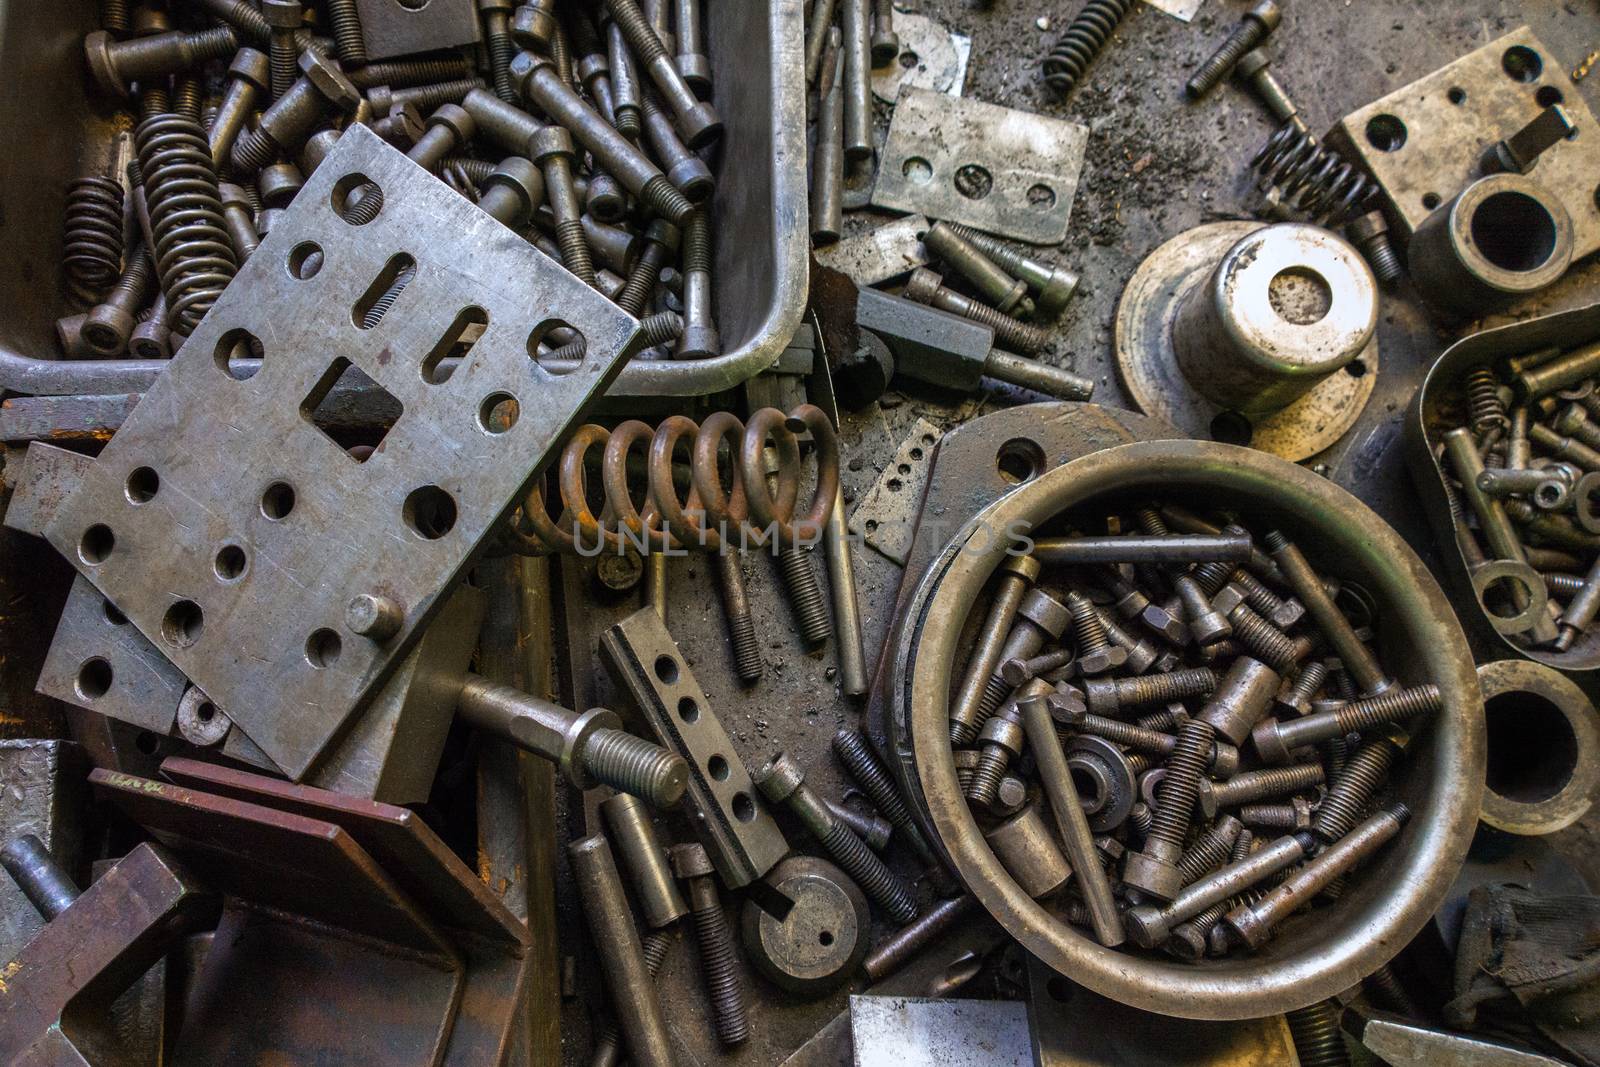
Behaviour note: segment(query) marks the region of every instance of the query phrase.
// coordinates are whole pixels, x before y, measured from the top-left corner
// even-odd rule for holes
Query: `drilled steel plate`
[[[479,39],[479,28],[476,8],[472,0],[356,0],[356,7],[368,59],[377,60],[476,43]]]
[[[895,9],[894,28],[900,42],[899,53],[888,64],[874,68],[871,77],[872,91],[876,97],[886,103],[894,103],[902,86],[906,85],[959,97],[963,90],[971,49],[971,37],[954,33],[937,21],[924,15]]]
[[[278,767],[297,780],[401,659],[484,540],[588,406],[638,347],[637,322],[367,130],[353,125],[125,423],[48,526],[45,534],[180,670],[210,695]],[[403,412],[363,463],[311,421],[317,401],[348,363],[393,395]],[[380,644],[345,628],[346,607],[358,593],[387,596],[404,610],[397,633]],[[587,337],[587,356],[573,373],[552,377],[528,355],[539,338],[560,321]],[[373,222],[353,227],[334,212],[335,197],[366,179],[381,186],[385,205]],[[241,382],[227,370],[226,354],[241,329],[258,338],[264,351],[260,372]],[[357,327],[405,261],[414,261],[415,277],[371,329]],[[445,381],[440,357],[466,351]],[[312,277],[307,262],[313,244],[324,259]],[[517,412],[509,428],[491,413]]]
[[[1225,426],[1245,425],[1243,418],[1232,413],[1226,421],[1218,421],[1225,411],[1190,385],[1179,367],[1172,343],[1172,327],[1184,298],[1204,281],[1229,247],[1266,224],[1254,222],[1219,222],[1199,226],[1161,245],[1137,268],[1124,291],[1117,310],[1115,345],[1118,377],[1139,411],[1165,420],[1190,436],[1210,440]],[[1336,372],[1286,407],[1249,424],[1248,446],[1297,462],[1329,448],[1356,423],[1374,389],[1380,367],[1377,335],[1345,371]]]
[[[871,200],[875,206],[962,223],[996,234],[1039,245],[1063,241],[1084,158],[1088,130],[1084,126],[1035,114],[904,86],[898,96]]]
[[[919,418],[873,486],[852,511],[849,522],[850,532],[889,560],[904,566],[915,534],[925,485],[931,472],[931,458],[943,432],[928,420]]]
[[[1542,153],[1529,175],[1567,208],[1574,229],[1574,261],[1600,248],[1600,133],[1593,114],[1557,58],[1528,28],[1523,27],[1344,117],[1329,135],[1330,142],[1353,155],[1378,181],[1394,206],[1391,216],[1409,234],[1441,204],[1446,203],[1480,175],[1480,155],[1486,147],[1517,132],[1550,104],[1558,103],[1566,109],[1579,132]]]

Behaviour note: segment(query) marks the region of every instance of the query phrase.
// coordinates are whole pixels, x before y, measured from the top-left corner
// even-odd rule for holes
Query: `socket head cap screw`
[[[804,775],[797,763],[785,754],[780,752],[769,760],[755,775],[756,784],[767,800],[775,804],[782,804],[800,788],[804,781]]]
[[[1238,76],[1247,81],[1260,71],[1266,69],[1270,66],[1270,59],[1262,49],[1256,48],[1246,53],[1237,63],[1235,69]]]
[[[1268,33],[1275,30],[1281,22],[1282,13],[1279,5],[1272,0],[1261,0],[1245,17],[1259,22]]]
[[[228,77],[250,83],[257,91],[264,92],[268,89],[270,76],[270,62],[267,55],[254,48],[241,47],[235,54],[227,70]]]
[[[299,0],[261,0],[261,14],[271,29],[299,29],[303,20],[303,7]]]
[[[673,845],[668,852],[674,873],[677,878],[686,880],[692,878],[713,876],[714,870],[704,846],[698,843]]]
[[[927,268],[918,268],[912,272],[904,291],[905,298],[918,303],[927,304],[933,299],[938,289],[942,287],[942,276]]]
[[[550,12],[532,4],[523,4],[516,9],[511,18],[510,32],[514,42],[522,49],[543,49],[554,35],[555,20]]]
[[[84,45],[86,61],[97,85],[109,95],[124,97],[129,96],[129,89],[118,72],[111,50],[114,40],[110,34],[102,30],[95,30],[85,36]]]
[[[1274,718],[1268,718],[1263,720],[1254,727],[1251,734],[1251,743],[1257,753],[1265,763],[1275,766],[1287,764],[1290,760],[1291,753],[1284,743],[1279,732],[1279,722]]]
[[[1182,873],[1176,865],[1141,853],[1128,853],[1124,862],[1123,877],[1127,885],[1163,902],[1168,902],[1175,898],[1182,887]]]
[[[542,166],[551,158],[557,156],[571,157],[574,153],[574,144],[570,134],[564,127],[551,125],[542,127],[529,137],[528,150],[535,163]]]

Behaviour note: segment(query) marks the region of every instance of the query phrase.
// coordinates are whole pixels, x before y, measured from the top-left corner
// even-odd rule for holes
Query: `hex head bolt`
[[[833,736],[832,745],[834,753],[873,805],[916,852],[923,863],[935,863],[934,854],[919,829],[898,789],[873,752],[865,736],[856,730],[841,729]]]
[[[1087,908],[1096,939],[1104,946],[1113,947],[1126,940],[1122,924],[1112,893],[1111,885],[1095,845],[1067,759],[1056,731],[1050,705],[1052,697],[1034,696],[1019,701],[1018,707],[1044,790],[1078,887]]]
[[[129,257],[118,279],[102,301],[89,310],[80,329],[82,341],[92,353],[103,358],[113,358],[125,351],[130,337],[137,324],[137,316],[152,288],[154,269],[148,248],[142,241]]]
[[[1264,545],[1297,598],[1305,607],[1350,675],[1365,694],[1379,694],[1395,684],[1386,676],[1373,653],[1358,636],[1348,620],[1329,594],[1325,584],[1295,544],[1280,531],[1272,530],[1264,536]]]
[[[660,929],[670,925],[688,913],[690,909],[679,892],[667,854],[644,803],[629,794],[619,793],[603,801],[599,806],[614,846],[621,856],[622,865],[629,873],[636,891],[635,896],[642,908],[646,924],[653,929]]]
[[[228,162],[233,145],[256,111],[258,102],[269,87],[269,61],[266,55],[254,48],[242,47],[237,50],[227,70],[226,85],[217,113],[207,134],[212,158],[219,169]]]
[[[1066,597],[1066,608],[1070,614],[1074,640],[1076,644],[1078,672],[1083,676],[1102,674],[1124,665],[1128,657],[1127,650],[1112,644],[1107,633],[1104,621],[1091,601],[1079,593],[1069,592]]]
[[[916,268],[906,286],[904,295],[908,299],[975,321],[992,329],[998,343],[1030,354],[1040,351],[1048,344],[1049,336],[1044,330],[1017,321],[997,310],[944,287],[941,276],[928,268]]]
[[[977,636],[977,643],[951,709],[951,738],[954,745],[970,744],[985,718],[1004,701],[1010,690],[1007,682],[997,674],[1000,663],[1011,658],[1028,659],[1038,652],[1047,639],[1054,640],[1065,627],[1068,617],[1064,608],[1045,594],[1033,597],[1029,593],[1043,566],[1031,556],[1009,556],[1000,568],[988,614]],[[1026,602],[1030,610],[1019,619],[1020,608]]]
[[[270,64],[269,83],[271,99],[276,100],[285,94],[296,79],[296,60],[300,52],[297,35],[303,24],[304,12],[300,0],[262,0],[262,14],[269,27],[269,50]]]
[[[1025,738],[1017,703],[1012,702],[999,709],[984,722],[977,739],[979,755],[966,790],[966,797],[975,804],[993,805],[999,786],[1013,760],[1021,756]],[[1036,680],[1025,685],[1020,692],[1028,696],[1045,696],[1052,690],[1049,684]]]
[[[545,126],[536,131],[529,141],[529,150],[534,160],[543,170],[550,208],[555,222],[555,234],[562,262],[569,272],[591,286],[596,286],[596,275],[573,180],[572,169],[574,147],[568,130],[557,126]]]
[[[731,932],[718,894],[713,867],[703,846],[699,844],[682,844],[671,848],[672,868],[677,877],[685,882],[689,896],[689,905],[700,953],[701,971],[712,1005],[717,1035],[722,1044],[730,1046],[744,1042],[750,1034],[742,982]]]
[[[296,151],[323,117],[329,113],[348,114],[355,110],[361,99],[360,94],[333,62],[312,48],[302,54],[299,63],[302,76],[263,113],[255,130],[243,136],[234,146],[229,159],[233,169],[241,174],[254,174],[270,164],[280,154],[290,154]]]
[[[1138,620],[1143,626],[1159,635],[1171,644],[1181,646],[1187,643],[1187,630],[1181,620],[1160,605],[1154,603],[1141,591],[1121,575],[1116,567],[1110,567],[1107,587],[1115,598],[1113,608],[1119,616],[1126,620]]]
[[[1068,676],[1075,666],[1076,652],[1072,647],[1064,647],[1027,659],[1009,659],[1001,663],[999,669],[1000,677],[1010,686],[1019,686],[1032,679],[1044,677],[1051,682]]]
[[[1307,763],[1237,774],[1220,783],[1214,783],[1208,780],[1202,782],[1199,797],[1199,811],[1206,819],[1215,818],[1220,809],[1240,806],[1270,797],[1295,793],[1323,783],[1327,775],[1321,763]]]
[[[937,222],[920,236],[925,247],[969,282],[999,311],[1007,313],[1031,314],[1033,307],[1032,300],[1025,300],[1027,286],[1023,281],[1008,274],[993,260],[947,223]]]
[[[558,76],[551,61],[522,51],[511,62],[511,75],[518,90],[586,147],[607,171],[644,204],[675,225],[682,225],[692,208],[691,203],[643,154],[591,108]]]
[[[227,58],[238,48],[238,39],[232,26],[219,26],[195,33],[176,31],[122,41],[115,40],[105,31],[93,31],[85,36],[84,46],[87,63],[98,86],[109,95],[129,98],[131,85],[151,78],[193,69],[208,61]]]
[[[1252,744],[1264,762],[1277,765],[1288,763],[1296,749],[1369,729],[1378,725],[1398,722],[1438,711],[1441,705],[1441,693],[1436,685],[1424,685],[1410,688],[1393,688],[1377,696],[1360,700],[1332,710],[1321,711],[1287,723],[1270,717],[1257,725],[1251,735]]]
[[[755,782],[769,802],[786,806],[873,902],[877,903],[897,923],[903,925],[915,918],[918,910],[914,891],[896,875],[847,827],[833,816],[804,782],[804,774],[792,759],[780,752],[756,774]]]
[[[606,0],[606,5],[619,29],[653,83],[660,92],[688,146],[694,149],[705,147],[715,141],[722,133],[722,124],[711,104],[698,99],[678,71],[661,40],[634,0]]]
[[[1165,774],[1157,788],[1157,807],[1141,852],[1128,854],[1124,867],[1124,880],[1128,885],[1162,901],[1172,901],[1183,886],[1183,876],[1177,865],[1182,857],[1201,781],[1211,761],[1215,743],[1215,728],[1204,719],[1193,719],[1181,728],[1177,743],[1166,761]]]
[[[457,711],[468,723],[506,738],[521,747],[556,763],[575,788],[586,789],[602,784],[639,797],[664,810],[677,804],[687,787],[688,767],[683,758],[658,745],[623,731],[616,713],[599,707],[580,713],[468,673],[457,700]]]
[[[685,82],[700,99],[707,99],[711,96],[712,84],[711,65],[703,43],[700,0],[674,0],[674,23],[676,31],[675,66]]]
[[[1227,76],[1244,55],[1262,43],[1281,22],[1281,10],[1273,0],[1261,0],[1244,18],[1212,56],[1192,75],[1186,84],[1186,92],[1190,99],[1199,99],[1207,94]]]
[[[1336,841],[1349,833],[1356,824],[1362,812],[1382,785],[1395,761],[1401,756],[1409,736],[1392,728],[1391,734],[1378,736],[1363,742],[1348,759],[1343,767],[1332,779],[1326,793],[1318,804],[1312,824],[1312,832],[1323,842]]]
[[[1312,850],[1314,843],[1309,834],[1280,837],[1259,850],[1232,861],[1225,866],[1190,883],[1169,903],[1159,907],[1149,904],[1138,904],[1124,911],[1123,920],[1130,941],[1143,948],[1153,949],[1165,942],[1174,927],[1217,905],[1229,900],[1299,861]]]
[[[629,908],[626,894],[606,838],[596,835],[569,844],[568,855],[576,887],[605,976],[618,1026],[625,1039],[632,1061],[640,1067],[672,1067],[675,1061],[669,1034],[646,957]]]
[[[1328,884],[1363,861],[1396,836],[1410,816],[1408,806],[1395,803],[1366,820],[1266,893],[1258,902],[1236,908],[1223,918],[1223,927],[1231,938],[1253,950],[1265,944],[1277,923],[1307,903]]]

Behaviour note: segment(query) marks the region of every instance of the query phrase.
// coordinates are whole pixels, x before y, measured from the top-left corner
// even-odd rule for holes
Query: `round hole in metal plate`
[[[318,274],[324,264],[324,254],[321,246],[314,242],[307,241],[297,245],[291,250],[287,263],[288,270],[291,276],[298,280],[309,280]]]
[[[661,655],[656,658],[653,667],[655,675],[662,683],[670,685],[677,682],[679,674],[677,662],[671,657],[666,655]]]
[[[443,489],[435,485],[425,485],[410,492],[402,505],[402,516],[407,526],[419,536],[427,540],[438,540],[448,535],[455,525],[458,515],[457,507],[453,497]]]
[[[507,392],[499,391],[487,395],[480,405],[478,418],[480,426],[487,434],[498,435],[504,433],[515,426],[520,416],[520,406],[516,397]]]
[[[75,681],[74,688],[80,698],[87,701],[94,701],[109,692],[114,679],[113,669],[108,661],[99,657],[94,657],[87,660],[80,666]]]
[[[204,624],[204,613],[200,606],[192,600],[180,599],[172,604],[163,615],[160,629],[163,639],[170,646],[181,649],[193,646],[202,636]]]
[[[275,521],[280,521],[288,516],[295,506],[296,500],[295,490],[288,482],[277,481],[270,484],[262,494],[260,509],[265,518]]]
[[[953,182],[957,192],[967,199],[980,200],[988,196],[993,189],[993,177],[988,169],[978,164],[970,163],[958,168],[954,175]]]
[[[214,559],[214,572],[220,581],[231,582],[243,577],[248,565],[248,558],[244,548],[230,544],[222,547],[217,553]]]
[[[1502,67],[1505,73],[1514,80],[1525,83],[1531,83],[1538,80],[1543,70],[1543,60],[1537,52],[1523,45],[1516,45],[1506,50],[1502,58]]]
[[[903,176],[914,184],[925,185],[932,181],[933,175],[933,170],[929,161],[921,157],[913,156],[904,160],[901,167]]]
[[[326,628],[320,628],[312,633],[308,639],[305,648],[305,656],[308,663],[315,669],[326,669],[336,664],[342,652],[342,640],[336,631]]]
[[[1371,146],[1380,151],[1388,153],[1397,151],[1405,145],[1408,135],[1406,124],[1398,117],[1390,114],[1380,114],[1372,117],[1368,122],[1365,129],[1365,136]]]
[[[679,702],[677,707],[679,718],[686,723],[694,723],[700,718],[700,709],[694,699],[690,697],[682,697]]]
[[[731,773],[731,769],[728,760],[718,753],[710,757],[707,763],[707,770],[713,779],[720,781],[726,781]]]
[[[756,817],[758,812],[753,800],[747,793],[739,792],[732,797],[731,808],[735,818],[742,822],[752,822]]]
[[[79,542],[78,553],[81,560],[88,565],[97,565],[104,562],[111,554],[115,546],[115,536],[111,528],[104,524],[94,524],[86,529]]]
[[[160,487],[160,477],[154,469],[146,466],[140,466],[130,473],[125,484],[125,494],[128,501],[136,505],[147,503],[155,497]]]

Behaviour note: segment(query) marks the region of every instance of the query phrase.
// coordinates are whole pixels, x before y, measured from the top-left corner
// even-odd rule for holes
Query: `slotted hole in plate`
[[[416,277],[416,261],[407,253],[398,253],[391,257],[377,276],[353,306],[351,314],[353,324],[363,330],[373,329],[380,323],[409,283]]]
[[[300,416],[319,430],[357,462],[365,463],[381,446],[383,441],[403,413],[401,402],[347,359],[341,357],[333,361],[300,404]],[[351,410],[350,399],[358,395],[372,398],[372,407],[358,414]]]
[[[462,309],[423,359],[420,370],[423,380],[431,384],[439,384],[448,380],[454,371],[454,364],[444,364],[445,358],[465,359],[483,332],[489,321],[486,310],[476,306],[470,306]]]

